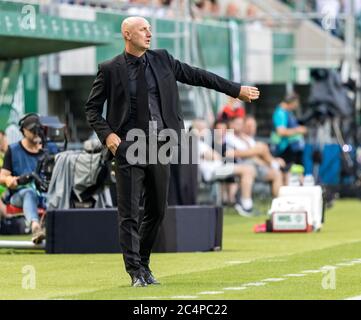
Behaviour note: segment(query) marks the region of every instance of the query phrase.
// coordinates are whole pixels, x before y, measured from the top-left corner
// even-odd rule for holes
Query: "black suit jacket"
[[[98,72],[85,107],[86,116],[90,126],[94,129],[100,140],[104,145],[107,136],[111,133],[119,134],[121,127],[127,122],[130,112],[130,98],[127,68],[124,53],[110,60],[100,64]],[[238,97],[240,89],[240,84],[234,83],[207,71],[198,68],[192,67],[173,58],[166,50],[147,50],[147,56],[150,64],[154,72],[159,91],[161,103],[161,111],[166,127],[174,129],[179,134],[181,129],[184,128],[183,120],[178,92],[177,81],[195,86],[200,86],[216,90],[233,97]],[[102,117],[104,101],[107,101],[107,109],[106,120]]]

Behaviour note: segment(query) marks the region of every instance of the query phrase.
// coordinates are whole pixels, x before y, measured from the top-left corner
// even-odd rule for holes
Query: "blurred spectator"
[[[275,169],[279,169],[285,167],[285,161],[281,158],[274,158],[268,146],[268,145],[265,144],[261,142],[256,142],[255,137],[256,137],[257,129],[257,123],[256,119],[252,116],[249,115],[245,117],[242,138],[246,141],[247,141],[249,145],[254,146],[257,144],[264,145],[265,147],[265,152],[263,155],[263,161]]]
[[[205,17],[218,17],[220,14],[220,8],[217,0],[197,0],[191,8],[192,15],[194,19],[201,19]]]
[[[213,145],[215,150],[222,154],[223,158],[225,156],[226,148],[225,138],[227,133],[228,126],[226,120],[216,120],[214,126]],[[225,184],[222,184],[222,198],[224,203],[230,204],[234,204],[238,201],[236,197],[239,190],[239,184],[235,182],[229,181]]]
[[[39,194],[35,187],[34,183],[27,181],[20,185],[19,177],[25,174],[31,173],[35,171],[38,163],[39,158],[43,155],[41,139],[37,133],[41,126],[39,116],[30,114],[22,119],[20,129],[23,134],[23,139],[17,143],[11,144],[5,154],[3,166],[0,172],[0,183],[7,187],[9,193],[5,202],[17,207],[22,208],[26,219],[30,225],[33,235],[32,242],[39,243],[45,238],[45,234],[41,228],[38,214]]]
[[[251,26],[253,28],[258,29],[263,28],[263,24],[262,20],[259,20],[260,16],[260,12],[258,8],[258,7],[251,3],[250,3],[247,8],[246,13],[246,18],[250,20],[248,21],[247,22],[247,26]]]
[[[220,179],[224,179],[235,176],[239,177],[239,186],[241,194],[241,198],[240,203],[235,203],[235,208],[240,215],[249,216],[252,212],[253,208],[252,193],[252,189],[255,176],[255,169],[250,165],[228,163],[224,163],[222,154],[213,149],[210,145],[205,142],[206,135],[209,131],[204,120],[194,120],[192,126],[194,132],[198,138],[198,151],[200,159],[199,167],[203,178],[206,181],[210,181]]]
[[[0,168],[2,167],[3,161],[2,163],[3,157],[4,155],[8,148],[8,146],[7,137],[5,131],[1,130],[0,130]]]
[[[222,150],[222,156],[224,153],[225,143],[225,139],[227,131],[227,122],[223,120],[217,120],[214,124],[213,129],[214,127],[214,134],[213,138],[214,140],[213,142],[216,150]]]
[[[246,112],[244,107],[244,103],[238,99],[230,97],[229,98],[227,103],[218,114],[217,117],[218,120],[228,120],[237,117],[243,118],[245,116]]]
[[[151,16],[153,12],[153,10],[150,6],[151,3],[150,0],[129,0],[128,6],[126,11],[128,15],[139,16]]]
[[[225,14],[228,17],[240,18],[241,16],[240,9],[237,3],[233,2],[231,2],[227,4]]]
[[[6,135],[4,131],[0,130],[0,169],[2,168],[3,164],[4,157],[6,150],[7,152],[8,146],[7,139]],[[7,216],[6,211],[6,206],[3,202],[1,197],[6,188],[0,185],[0,219],[1,221],[1,217],[5,217]]]
[[[273,114],[273,130],[271,134],[271,139],[272,153],[276,156],[282,158],[286,163],[286,169],[288,170],[292,164],[298,164],[302,165],[303,161],[303,152],[305,144],[304,140],[304,136],[307,132],[307,128],[299,124],[293,112],[295,110],[299,107],[299,99],[298,95],[293,93],[286,96],[280,104],[276,108]]]
[[[274,22],[272,18],[270,16],[266,15],[255,5],[251,3],[247,6],[246,13],[246,18],[250,20],[247,23],[248,26],[250,26],[255,29],[261,29],[266,28],[264,27],[270,28],[274,26]]]
[[[157,0],[153,2],[152,0],[130,0],[126,6],[124,6],[125,10],[128,15],[141,16],[153,16],[158,18],[162,18],[167,17],[169,18],[174,16],[173,9],[171,6],[171,0]]]
[[[175,17],[175,11],[172,6],[172,0],[158,0],[158,6],[156,14],[158,18],[159,17],[170,18]]]
[[[256,142],[253,137],[249,136],[244,133],[244,119],[240,118],[234,118],[229,123],[229,128],[234,132],[228,131],[226,136],[227,156],[234,156],[236,163],[246,164],[254,166],[256,170],[256,180],[263,182],[270,182],[272,185],[272,195],[277,197],[279,189],[283,183],[283,179],[282,174],[279,169],[280,165],[276,159],[274,159],[270,153],[268,146],[264,143]]]

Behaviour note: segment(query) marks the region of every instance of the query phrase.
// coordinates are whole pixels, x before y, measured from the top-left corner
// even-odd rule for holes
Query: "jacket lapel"
[[[127,70],[125,57],[123,52],[122,54],[117,57],[117,73],[119,78],[124,89],[127,104],[130,106],[130,95],[129,90],[128,75]]]

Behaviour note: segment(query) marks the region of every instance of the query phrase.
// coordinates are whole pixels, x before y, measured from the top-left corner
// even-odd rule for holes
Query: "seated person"
[[[280,169],[285,167],[286,163],[282,158],[276,157],[273,156],[268,145],[262,142],[256,141],[255,138],[257,131],[257,122],[255,118],[251,115],[247,115],[244,120],[243,133],[241,136],[244,141],[250,146],[253,147],[258,145],[262,147],[264,152],[260,153],[261,161],[263,163],[269,165],[275,169]]]
[[[282,102],[277,106],[273,114],[273,130],[271,135],[272,153],[276,156],[282,158],[286,163],[287,172],[293,164],[303,165],[303,152],[305,144],[304,140],[304,136],[307,132],[307,128],[298,124],[298,122],[293,112],[295,110],[299,107],[299,97],[295,94],[290,94],[284,98]]]
[[[240,180],[239,184],[241,192],[241,198],[240,203],[235,203],[235,208],[240,215],[246,216],[250,216],[253,210],[252,191],[253,184],[256,172],[253,166],[240,164],[228,163],[224,163],[221,153],[215,150],[208,144],[204,141],[206,133],[208,132],[206,122],[203,120],[194,120],[192,126],[194,134],[198,137],[198,152],[200,160],[199,165],[204,180],[209,181],[217,179],[223,179],[234,176],[239,176]]]
[[[213,148],[225,157],[225,152],[226,148],[225,139],[227,131],[228,125],[227,120],[220,119],[215,122],[213,127],[214,131],[213,138]],[[227,183],[222,183],[222,199],[224,199],[224,202],[230,204],[234,204],[238,201],[236,197],[239,197],[239,183],[228,180]]]
[[[8,145],[6,135],[4,131],[2,130],[0,130],[0,169],[1,169],[3,165],[4,155],[7,149]],[[2,217],[6,218],[7,216],[6,211],[6,207],[2,200],[1,195],[5,192],[6,188],[0,185],[0,221]]]
[[[229,130],[226,135],[227,157],[234,157],[236,163],[248,164],[254,166],[256,170],[256,180],[264,182],[271,182],[272,186],[272,195],[277,197],[279,189],[283,183],[283,179],[282,174],[279,169],[280,164],[278,160],[272,157],[268,147],[266,144],[257,142],[255,140],[244,133],[244,119],[238,118],[234,118],[229,123]]]
[[[35,114],[31,114],[24,117],[19,123],[23,138],[22,140],[9,146],[5,154],[3,166],[0,172],[0,183],[6,186],[10,192],[9,201],[11,205],[22,208],[26,219],[30,226],[33,236],[32,241],[39,244],[45,238],[45,234],[41,227],[38,212],[39,197],[40,195],[33,182],[25,185],[19,185],[18,180],[21,175],[28,174],[35,171],[38,163],[39,158],[43,155],[41,139],[37,134],[37,129],[41,127],[39,117]]]

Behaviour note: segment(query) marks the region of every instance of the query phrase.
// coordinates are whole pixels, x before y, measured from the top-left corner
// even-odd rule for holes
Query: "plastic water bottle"
[[[291,172],[291,175],[289,179],[288,185],[291,186],[300,186],[300,177],[296,174],[292,174]]]
[[[293,164],[290,169],[290,177],[288,185],[291,186],[300,186],[301,184],[301,179],[303,175],[304,169],[305,168],[301,165],[299,165]]]

